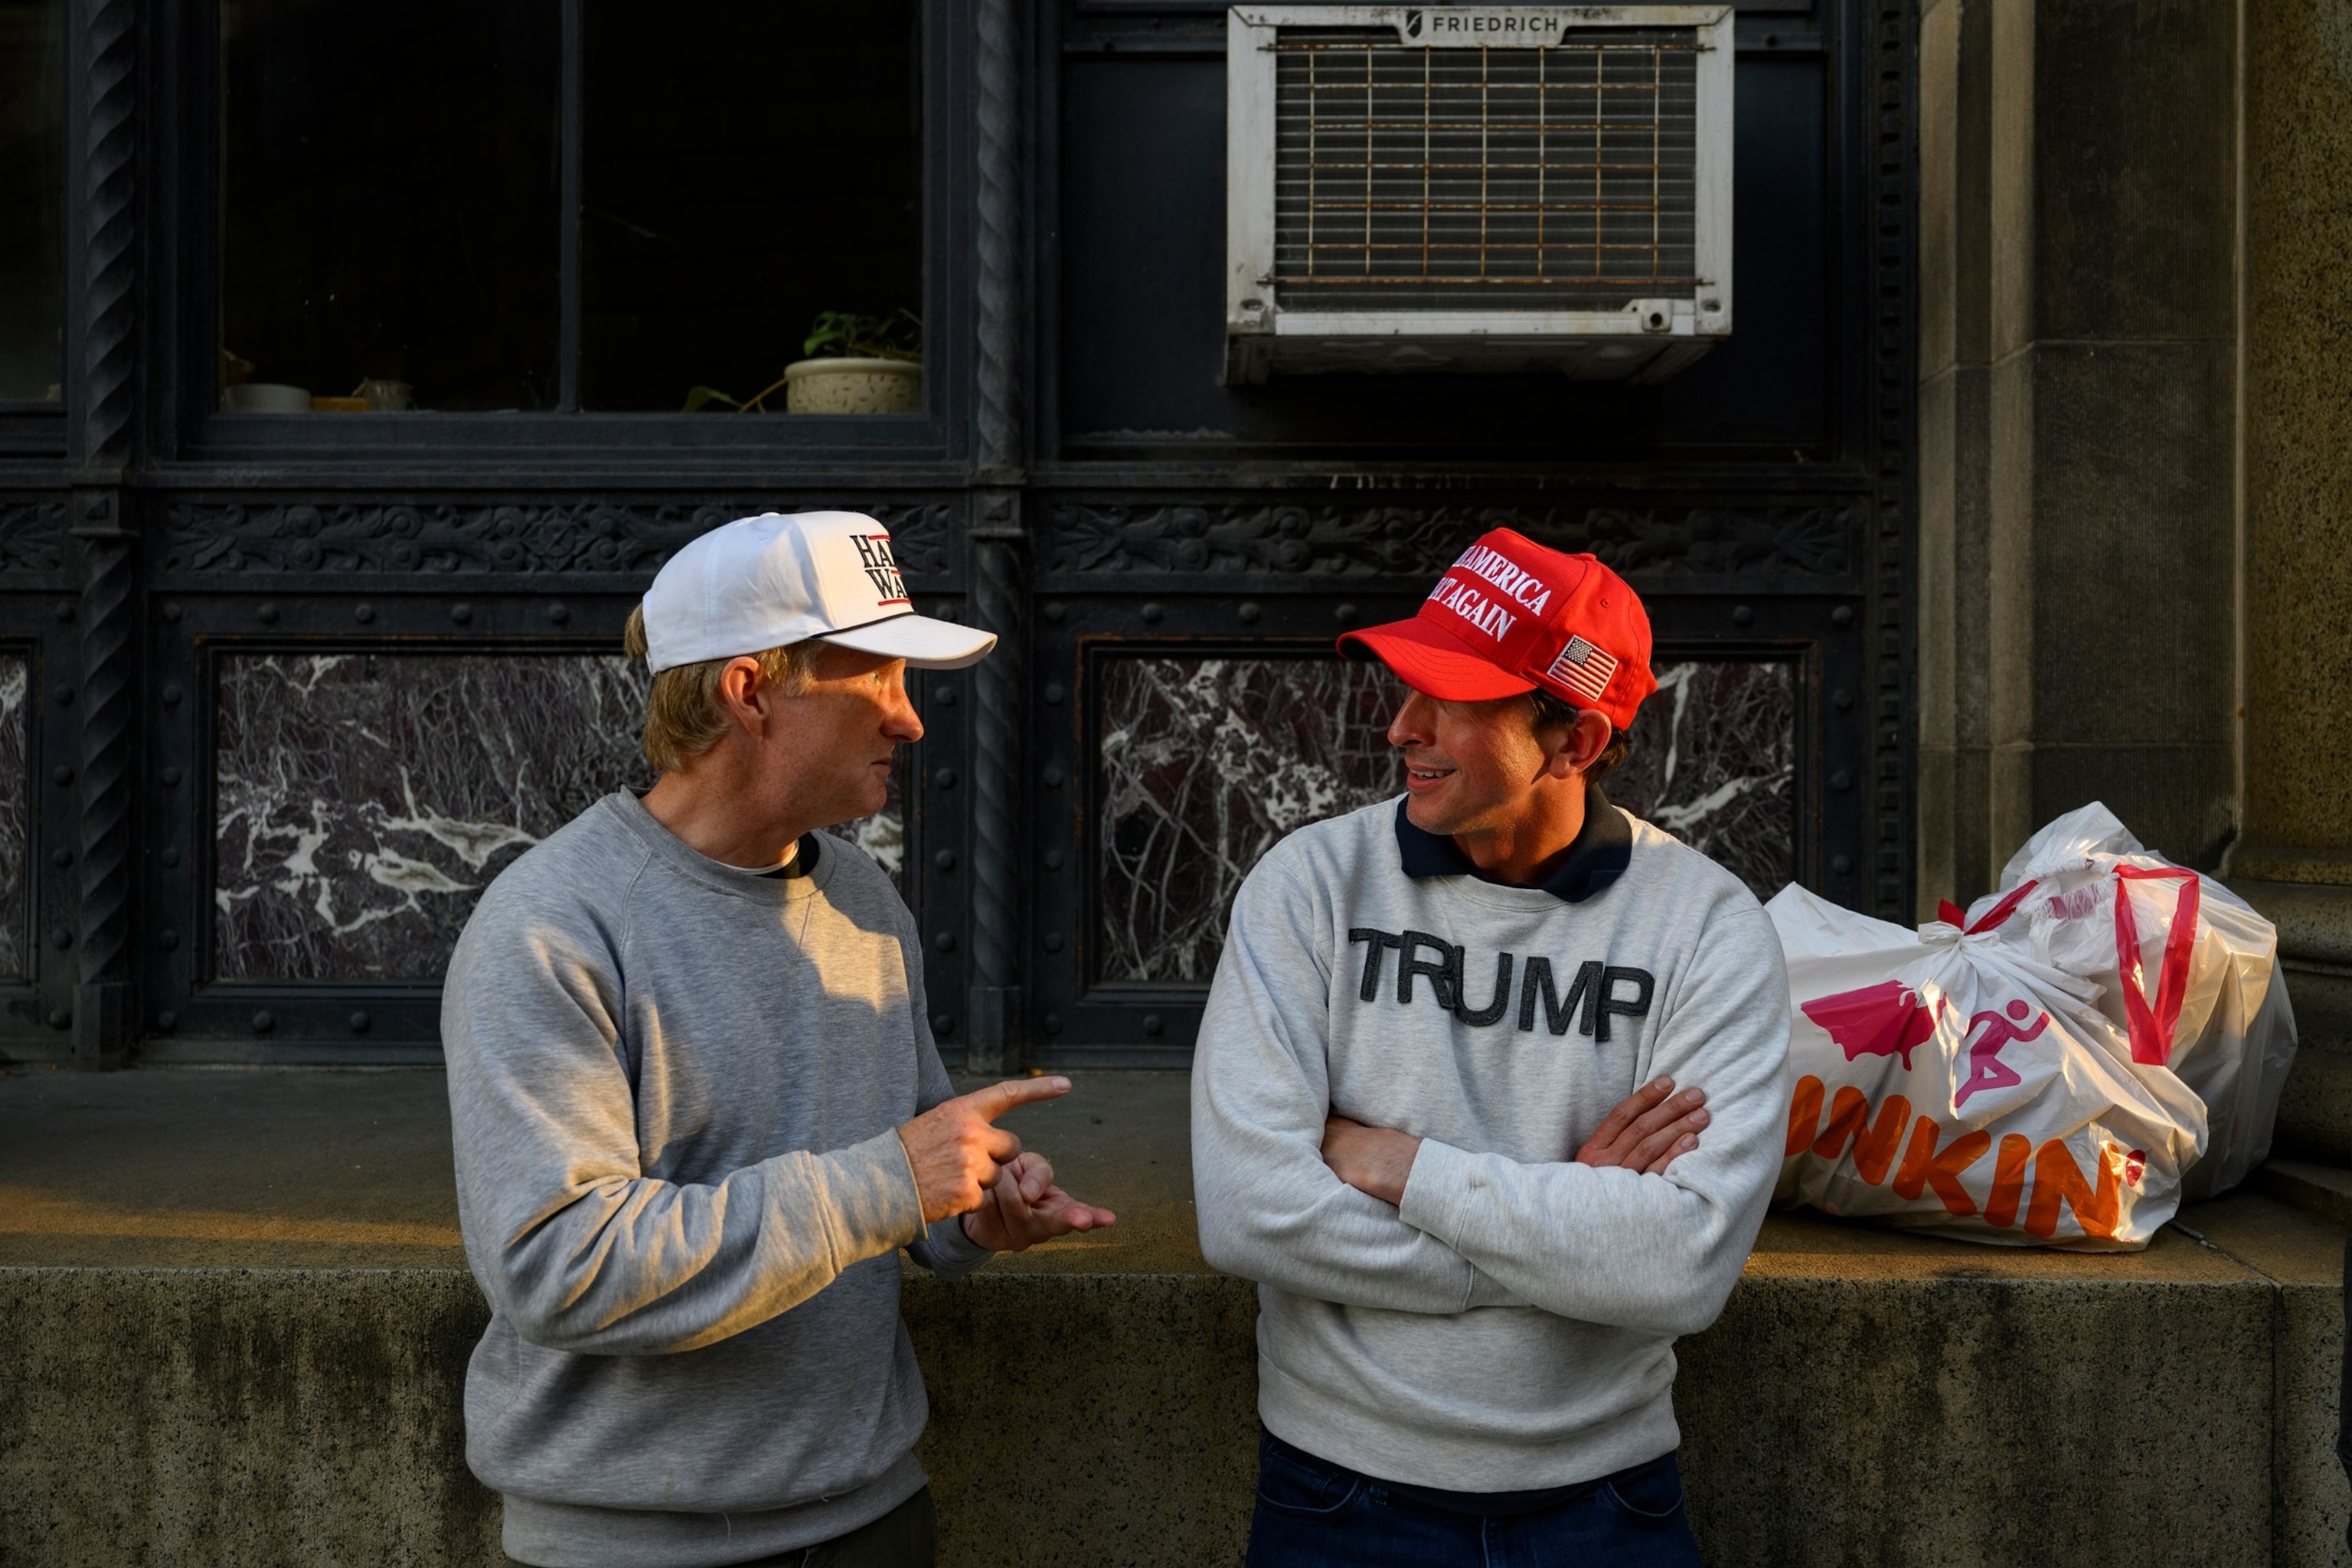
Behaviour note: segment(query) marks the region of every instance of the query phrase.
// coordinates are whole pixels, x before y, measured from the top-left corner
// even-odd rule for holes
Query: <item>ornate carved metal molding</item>
[[[1026,5],[1016,0],[979,0],[974,12],[976,232],[974,463],[978,515],[971,537],[971,606],[975,624],[998,633],[998,651],[974,670],[972,867],[970,1068],[997,1072],[1019,1064],[1024,1015],[1020,986],[1020,953],[1024,942],[1022,740],[1025,727],[1024,622],[1028,563],[1020,486],[1026,452],[1021,372],[1027,334],[1023,285],[1022,78]]]
[[[1624,509],[1261,503],[1234,505],[1067,504],[1054,508],[1042,552],[1044,570],[1055,574],[1257,574],[1308,577],[1430,577],[1444,570],[1477,533],[1507,526],[1553,548],[1591,552],[1626,575],[1646,579],[1714,576],[1858,578],[1864,502],[1842,501],[1760,508]]]
[[[62,500],[0,501],[0,568],[10,572],[60,573],[65,569],[66,505]]]
[[[977,231],[975,464],[992,482],[1016,482],[1024,454],[1019,405],[1020,294],[1020,20],[1025,7],[1011,0],[979,0],[975,18]]]
[[[771,500],[739,504],[683,504],[618,500],[480,502],[424,500],[377,502],[180,503],[165,510],[160,563],[166,572],[257,575],[373,573],[429,574],[652,574],[678,547],[713,527],[755,511],[793,510],[793,502]],[[900,568],[911,578],[940,580],[952,574],[956,506],[945,501],[859,503],[890,529]]]
[[[82,347],[79,396],[81,413],[80,456],[87,462],[122,457],[136,401],[136,304],[140,256],[136,159],[139,141],[138,14],[136,0],[93,0],[87,9],[87,60],[83,166]]]
[[[79,896],[74,938],[79,982],[73,997],[74,1058],[84,1068],[115,1065],[123,1049],[129,969],[126,952],[131,923],[132,776],[136,756],[135,533],[122,525],[120,493],[95,489],[79,497],[74,537],[80,547],[78,830]]]
[[[1000,1071],[1018,1064],[1022,1052],[1021,953],[1027,931],[1024,893],[1027,847],[1022,829],[1025,781],[1023,760],[1026,704],[1024,607],[1027,592],[1017,494],[1002,492],[981,496],[983,517],[973,542],[972,619],[1000,636],[996,652],[974,669],[971,934],[971,1067],[974,1071]]]

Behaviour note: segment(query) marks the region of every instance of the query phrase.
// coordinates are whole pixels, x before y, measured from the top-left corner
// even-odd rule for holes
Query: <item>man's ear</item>
[[[1574,764],[1580,774],[1597,763],[1613,738],[1614,731],[1608,720],[1597,710],[1580,710],[1573,733],[1576,738]]]
[[[762,678],[758,661],[747,656],[734,658],[720,671],[716,697],[721,710],[735,726],[755,740],[763,736],[772,712],[772,696]]]
[[[1573,723],[1538,735],[1547,751],[1547,773],[1559,779],[1580,775],[1591,768],[1609,744],[1614,733],[1607,720],[1595,710],[1581,710]]]

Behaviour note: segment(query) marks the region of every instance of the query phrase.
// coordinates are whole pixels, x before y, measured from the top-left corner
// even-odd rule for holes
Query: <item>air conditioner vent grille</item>
[[[1274,41],[1276,123],[1275,280],[1284,310],[1617,310],[1634,298],[1689,291],[1696,273],[1697,43],[1691,28],[1569,28],[1553,47],[1429,47],[1402,44],[1394,27],[1282,27]]]

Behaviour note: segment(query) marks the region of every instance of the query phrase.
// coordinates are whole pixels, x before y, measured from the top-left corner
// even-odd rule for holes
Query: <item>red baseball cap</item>
[[[1411,688],[1443,700],[1475,701],[1515,696],[1540,688],[1576,708],[1599,711],[1620,731],[1628,729],[1641,702],[1658,688],[1650,668],[1651,631],[1644,609],[1629,584],[1591,553],[1570,554],[1542,547],[1509,529],[1497,529],[1481,537],[1444,573],[1414,617],[1346,634],[1338,638],[1340,653],[1351,658],[1379,658]]]

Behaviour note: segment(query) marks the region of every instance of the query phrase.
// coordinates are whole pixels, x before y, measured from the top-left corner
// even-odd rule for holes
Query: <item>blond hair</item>
[[[641,739],[642,754],[656,770],[664,773],[682,771],[688,760],[709,752],[725,736],[729,721],[719,700],[720,677],[733,658],[721,658],[667,668],[655,675],[648,694]],[[761,681],[774,685],[787,697],[800,695],[811,683],[819,644],[813,638],[746,655],[757,662]],[[624,632],[625,654],[631,658],[645,659],[648,647],[642,605],[632,610]]]

